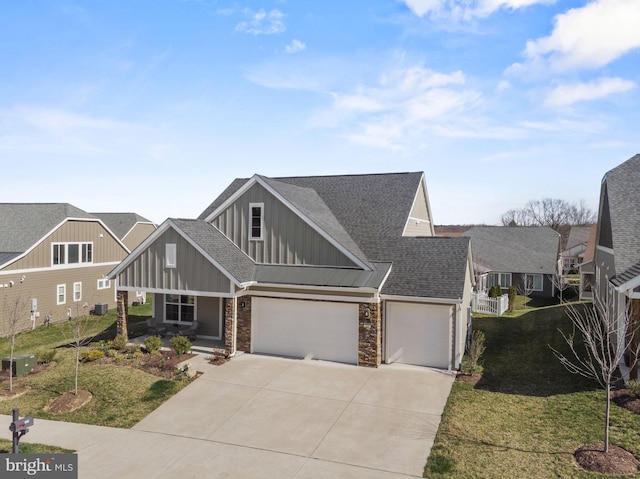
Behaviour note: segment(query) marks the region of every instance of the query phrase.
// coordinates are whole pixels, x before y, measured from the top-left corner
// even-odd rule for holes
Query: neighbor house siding
[[[74,317],[88,314],[94,307],[96,303],[107,303],[110,309],[115,308],[115,298],[114,281],[109,288],[97,290],[98,280],[106,276],[114,266],[108,265],[102,265],[89,268],[67,268],[56,270],[14,273],[9,271],[0,273],[1,294],[11,303],[16,300],[23,304],[24,319],[21,323],[21,328],[31,329],[29,301],[33,298],[37,299],[39,316],[35,322],[36,327],[44,324],[45,317],[50,313],[52,323],[67,320],[69,312]],[[64,304],[57,305],[57,287],[63,283],[66,287],[66,300]],[[82,283],[82,296],[79,302],[75,303],[73,295],[73,285],[78,282]],[[0,334],[6,334],[6,323],[0,326]],[[11,281],[15,283],[9,287]]]
[[[126,289],[132,289],[195,292],[230,293],[231,285],[229,279],[220,271],[185,239],[170,227],[147,248],[138,255],[118,276],[119,287]],[[176,244],[176,268],[165,267],[165,252],[166,244]]]
[[[354,266],[353,262],[285,205],[259,184],[255,184],[215,218],[211,222],[242,250],[258,263],[277,264],[299,264],[345,266]],[[262,203],[264,219],[262,240],[249,240],[249,203]]]
[[[97,221],[76,221],[72,220],[64,223],[49,235],[24,257],[8,266],[3,270],[18,270],[38,268],[52,268],[52,243],[93,242],[93,264],[105,263],[114,264],[119,262],[126,257],[128,253],[122,245]]]
[[[431,223],[427,199],[427,195],[425,190],[424,183],[421,183],[419,188],[407,222],[403,236],[433,236],[433,227]]]
[[[137,224],[122,240],[125,245],[132,251],[150,235],[156,229],[154,225],[150,224]]]

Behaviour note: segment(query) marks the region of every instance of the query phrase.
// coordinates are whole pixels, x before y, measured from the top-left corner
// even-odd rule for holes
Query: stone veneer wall
[[[226,354],[230,356],[235,353],[234,336],[235,325],[234,312],[234,302],[233,298],[223,298],[224,304],[224,334],[225,348]]]
[[[243,296],[237,299],[238,310],[237,311],[237,350],[249,352],[251,349],[251,308],[252,300],[251,296]],[[245,306],[242,306],[243,302]]]
[[[358,365],[358,366],[377,367],[381,364],[382,352],[381,328],[382,318],[381,304],[373,303],[360,303],[358,316],[359,326]],[[368,317],[365,315],[368,310]]]

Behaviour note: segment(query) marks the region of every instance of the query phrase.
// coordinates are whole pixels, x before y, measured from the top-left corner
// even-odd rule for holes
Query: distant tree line
[[[597,221],[597,214],[586,205],[584,199],[574,203],[559,199],[546,198],[541,200],[531,200],[522,208],[509,210],[501,216],[501,222],[503,226],[548,226],[555,230],[568,225],[575,226],[592,224]]]

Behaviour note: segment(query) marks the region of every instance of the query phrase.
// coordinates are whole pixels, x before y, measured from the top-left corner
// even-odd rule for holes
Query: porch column
[[[638,357],[636,354],[640,340],[640,300],[636,299],[631,299],[630,309],[629,326],[631,333],[629,349],[630,349],[630,379],[638,379]]]
[[[251,324],[252,316],[251,312],[252,306],[252,296],[243,296],[238,298],[237,299],[237,349],[243,351],[247,352],[251,351]]]
[[[359,303],[359,319],[358,317],[359,327],[358,366],[377,367],[381,364],[382,350],[381,328],[382,318],[381,304],[375,303]]]
[[[123,291],[119,290],[117,293],[117,316],[116,331],[116,335],[121,335],[128,339],[128,329],[127,325],[128,321],[128,291]]]
[[[224,330],[225,352],[230,357],[236,354],[236,315],[235,298],[224,298]]]

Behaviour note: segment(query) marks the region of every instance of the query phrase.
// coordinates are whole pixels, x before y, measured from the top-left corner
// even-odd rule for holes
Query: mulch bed
[[[134,367],[142,370],[150,374],[167,379],[176,379],[177,365],[196,356],[195,354],[190,353],[179,355],[173,350],[160,350],[158,354],[145,354],[140,358],[123,359],[117,360],[114,358],[106,357],[95,362],[102,364],[109,364]]]
[[[636,414],[640,414],[640,399],[634,396],[630,395],[626,389],[621,389],[612,392],[611,400],[617,405],[626,409]]]
[[[483,384],[486,380],[482,375],[478,374],[471,375],[466,373],[458,372],[455,381],[470,384],[474,386],[479,386]]]
[[[89,402],[93,396],[90,391],[79,389],[76,396],[75,391],[64,393],[51,401],[48,405],[44,407],[45,412],[48,412],[52,414],[61,414],[74,411],[80,408]]]
[[[574,456],[577,463],[581,468],[590,472],[597,472],[603,474],[631,474],[639,472],[640,462],[632,453],[614,445],[609,445],[609,450],[605,455],[604,450],[604,443],[600,442],[592,444],[584,445],[580,447],[574,452]]]

